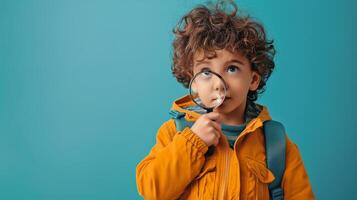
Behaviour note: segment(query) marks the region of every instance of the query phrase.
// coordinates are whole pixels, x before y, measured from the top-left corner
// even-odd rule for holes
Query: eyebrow
[[[223,64],[226,65],[229,63],[238,63],[243,65],[245,64],[241,61],[237,59],[232,59],[228,61]],[[197,61],[196,67],[197,66],[203,64],[207,64],[211,62],[205,61]]]
[[[197,63],[196,66],[203,64],[207,64],[211,62],[205,61],[200,61],[196,60]]]
[[[226,62],[225,65],[229,63],[238,63],[243,65],[245,64],[241,61],[237,59],[233,59],[231,60]]]

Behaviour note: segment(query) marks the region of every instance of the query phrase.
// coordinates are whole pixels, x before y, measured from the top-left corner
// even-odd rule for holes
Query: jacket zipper
[[[224,200],[226,199],[225,196],[226,198],[227,182],[229,171],[230,162],[229,149],[229,145],[227,149],[226,147],[225,160],[225,164],[223,180],[223,188],[221,196],[222,198],[220,199]]]
[[[230,156],[229,155],[229,144],[227,138],[226,139],[226,145],[225,162],[225,167],[224,171],[223,186],[224,186],[222,191],[221,198],[223,200],[225,200],[226,195],[227,183],[227,179],[229,171]],[[238,137],[234,144],[234,148],[239,139],[246,135],[248,132],[247,130],[244,130]],[[252,121],[246,126],[250,125],[253,121]],[[248,131],[250,132],[252,131]]]

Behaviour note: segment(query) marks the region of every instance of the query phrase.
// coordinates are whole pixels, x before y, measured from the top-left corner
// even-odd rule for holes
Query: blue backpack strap
[[[177,111],[175,110],[171,110],[170,113],[171,117],[175,120],[176,129],[177,131],[181,131],[186,127],[191,127],[193,124],[193,122],[186,121],[184,117],[186,113]]]
[[[285,162],[286,142],[285,128],[280,122],[269,120],[264,122],[264,127],[265,143],[267,162],[267,166],[273,173],[275,177],[274,181],[271,183],[269,185],[270,196],[272,200],[284,200],[284,193],[281,187],[281,183],[285,168]]]

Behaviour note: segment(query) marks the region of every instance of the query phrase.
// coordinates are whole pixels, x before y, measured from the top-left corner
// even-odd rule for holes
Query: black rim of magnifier
[[[224,85],[224,87],[225,93],[224,98],[221,104],[222,104],[226,97],[226,92],[227,86],[226,88],[226,83],[222,77],[222,76],[217,73],[214,72],[209,70],[205,70],[207,71],[202,71],[196,74],[195,75],[190,81],[189,86],[190,97],[192,101],[194,101],[196,104],[197,105],[203,108],[208,112],[212,112],[213,110],[213,108],[211,108],[203,106],[196,102],[196,100],[191,96],[193,96],[191,90],[191,86],[193,82],[193,81],[199,74],[207,72],[211,73],[215,75],[219,78],[220,78]]]

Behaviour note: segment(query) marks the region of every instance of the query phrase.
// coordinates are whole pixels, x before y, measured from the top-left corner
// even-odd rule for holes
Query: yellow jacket
[[[200,199],[208,200],[213,199],[226,200],[235,199],[250,200],[248,199],[261,200],[269,199],[269,193],[268,184],[274,180],[274,175],[266,166],[266,157],[263,130],[263,122],[271,119],[266,107],[258,104],[263,108],[258,116],[249,122],[244,130],[240,134],[235,142],[234,149],[230,148],[226,137],[222,134],[219,144],[215,148],[213,155],[207,158],[204,155],[209,147],[195,134],[187,127],[177,135],[174,119],[170,119],[159,128],[156,138],[156,143],[149,153],[136,167],[136,178],[137,188],[140,195],[149,200]],[[287,136],[286,151],[286,165],[284,175],[282,181],[282,186],[285,200],[306,200],[315,199],[302,159],[297,146]],[[186,113],[185,118],[188,121],[195,121],[201,114],[196,112],[184,109],[184,107],[194,104],[187,95],[174,101],[171,109]]]

